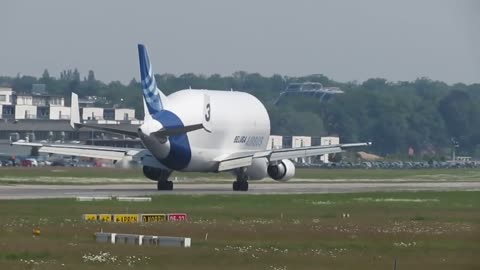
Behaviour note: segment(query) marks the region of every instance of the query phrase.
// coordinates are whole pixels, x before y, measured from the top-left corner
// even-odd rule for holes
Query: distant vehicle
[[[55,161],[51,162],[51,166],[59,166],[63,167],[65,166],[65,162],[62,160],[53,160]]]
[[[23,160],[21,160],[20,165],[23,167],[33,167],[31,160],[25,159]]]
[[[37,167],[38,165],[38,161],[36,159],[32,158],[26,158],[28,159],[24,159],[30,161],[32,167]]]
[[[3,167],[9,167],[14,166],[14,164],[12,160],[2,160],[1,163]]]

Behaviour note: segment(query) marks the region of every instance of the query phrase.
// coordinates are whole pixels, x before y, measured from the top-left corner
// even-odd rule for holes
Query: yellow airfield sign
[[[139,222],[139,215],[137,214],[114,214],[114,221],[118,223],[135,223]]]
[[[170,213],[168,214],[86,214],[82,215],[82,219],[86,221],[101,221],[105,222],[128,223],[136,223],[140,222],[147,223],[151,223],[169,221],[182,221],[187,220],[187,214],[183,213]]]
[[[84,214],[83,217],[84,220],[89,221],[96,221],[97,219],[97,214]]]
[[[152,222],[156,222],[167,221],[167,215],[165,214],[141,214],[141,222],[146,222],[144,223]]]
[[[111,214],[99,214],[98,216],[98,220],[100,221],[107,222],[112,222],[113,219]]]

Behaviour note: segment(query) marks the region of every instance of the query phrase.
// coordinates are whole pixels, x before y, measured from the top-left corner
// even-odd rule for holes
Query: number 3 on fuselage
[[[208,94],[204,94],[204,120],[203,125],[204,129],[208,132],[211,132],[211,126],[210,122],[211,118],[211,108],[210,97]]]

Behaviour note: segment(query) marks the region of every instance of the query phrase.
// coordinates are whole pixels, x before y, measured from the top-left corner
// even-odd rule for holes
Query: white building
[[[14,112],[13,101],[13,90],[10,88],[0,88],[0,119],[9,119],[14,118],[15,110]]]
[[[340,142],[339,137],[331,136],[327,137],[321,137],[321,145],[331,145],[340,144]],[[328,154],[326,154],[321,156],[321,161],[325,163],[329,163],[330,162],[328,158]]]
[[[49,119],[54,120],[69,120],[71,115],[71,109],[70,107],[58,106],[51,106],[49,112]]]
[[[13,103],[13,92],[12,88],[1,88],[0,86],[0,105],[12,105]]]
[[[306,147],[310,147],[311,145],[311,137],[309,136],[292,136],[292,148]],[[295,161],[299,163],[311,163],[311,158],[309,157],[305,158],[297,158]]]
[[[29,105],[16,105],[15,108],[15,119],[36,119],[37,117],[37,106]]]
[[[63,96],[50,95],[46,94],[45,87],[37,87],[43,85],[32,85],[32,91],[37,88],[43,88],[38,91],[31,93],[16,93],[10,88],[0,88],[0,119],[11,119],[20,120],[24,119],[63,120],[69,120],[71,115],[71,108],[65,106],[65,100]],[[86,106],[80,108],[80,115],[83,121],[92,121],[103,122],[103,124],[116,124],[128,122],[131,124],[138,124],[143,122],[135,119],[135,110],[128,108],[111,108],[91,107],[95,104],[95,100],[87,100]]]
[[[270,138],[269,139],[267,145],[267,150],[278,149],[282,148],[283,142],[283,138],[282,136],[272,135],[268,137]]]
[[[114,120],[121,121],[126,120],[124,121],[130,120],[134,120],[135,118],[135,111],[134,109],[124,108],[118,108],[114,109]]]
[[[81,108],[80,107],[82,120],[103,120],[104,118],[104,110],[103,108],[93,107],[84,107],[86,108]]]

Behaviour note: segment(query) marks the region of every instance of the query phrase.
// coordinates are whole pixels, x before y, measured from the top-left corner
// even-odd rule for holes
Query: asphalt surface
[[[78,196],[143,196],[169,194],[188,194],[192,195],[213,194],[227,195],[228,194],[280,194],[337,193],[378,192],[401,191],[447,191],[460,190],[465,191],[480,190],[480,182],[456,182],[413,182],[404,183],[400,182],[384,183],[344,183],[297,183],[293,182],[281,183],[250,183],[250,190],[246,192],[236,192],[232,191],[232,185],[223,183],[213,184],[175,184],[174,191],[156,191],[156,183],[148,184],[127,184],[91,185],[0,185],[0,200],[11,199],[61,198],[74,198]]]

